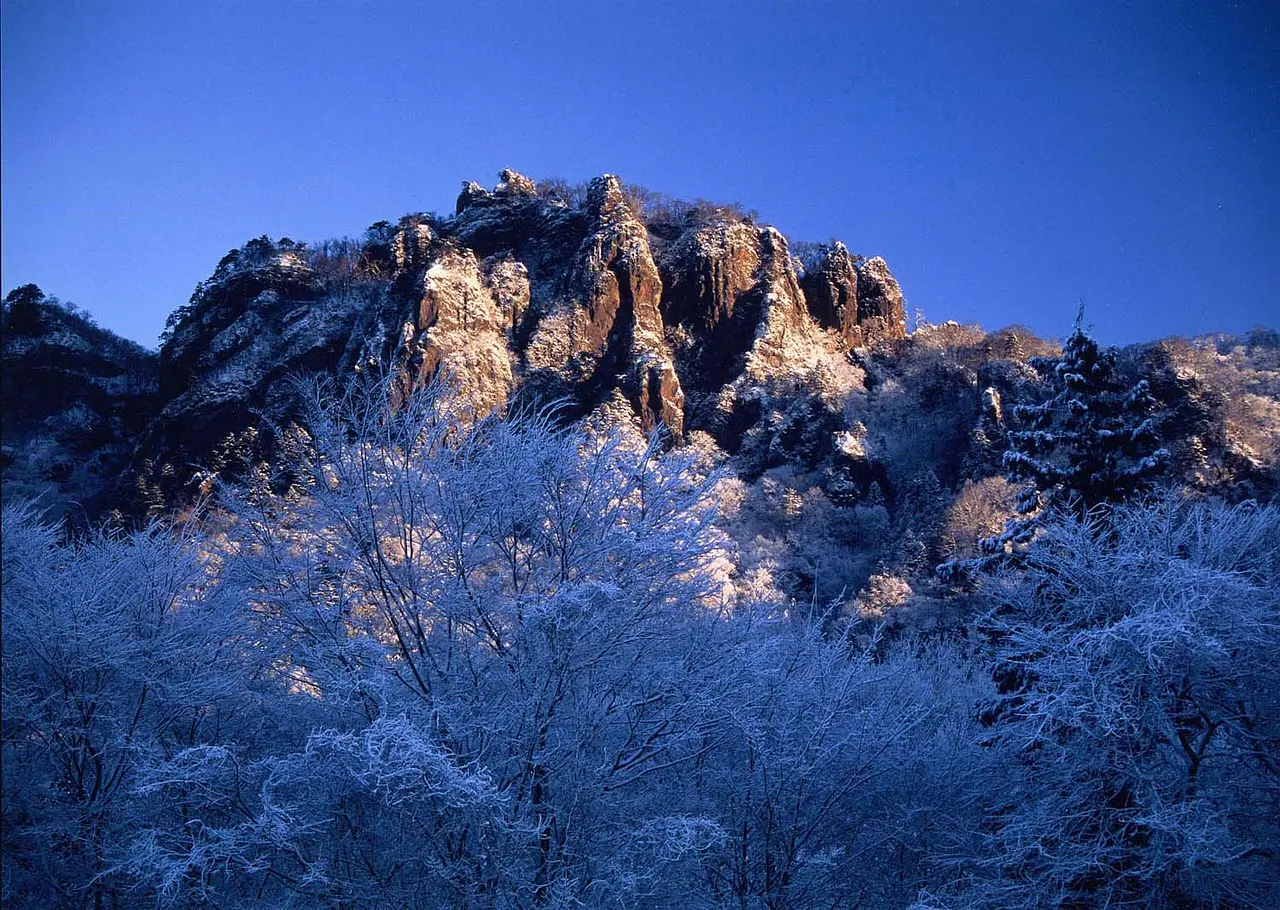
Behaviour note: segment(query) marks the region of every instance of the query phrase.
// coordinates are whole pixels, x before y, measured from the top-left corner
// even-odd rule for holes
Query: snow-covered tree
[[[445,392],[411,394],[372,379],[335,396],[318,390],[304,427],[280,428],[285,471],[242,490],[226,488],[181,527],[60,544],[28,511],[4,514],[4,899],[63,906],[405,906],[429,908],[899,906],[954,874],[938,859],[973,847],[990,753],[978,744],[977,705],[992,696],[988,673],[958,649],[915,640],[856,649],[751,587],[726,584],[727,541],[715,524],[720,481],[694,451],[670,451],[626,427],[566,426],[546,413],[480,420]]]
[[[1050,520],[1027,554],[1027,570],[990,589],[998,603],[989,618],[998,664],[1017,679],[996,711],[991,736],[1001,774],[983,785],[991,819],[980,848],[965,863],[976,885],[949,905],[1011,908],[1056,906],[1273,907],[1280,898],[1280,760],[1280,512],[1247,504],[1231,508],[1166,499],[1151,505],[1125,505],[1113,511],[1107,524],[1062,513]]]
[[[181,841],[192,831],[191,806],[201,801],[191,791],[176,787],[159,803],[140,788],[150,770],[225,738],[255,739],[254,703],[240,661],[245,626],[234,602],[222,597],[193,536],[154,526],[132,535],[103,534],[73,545],[61,544],[31,507],[7,504],[3,513],[3,675],[4,903],[57,906],[103,906],[119,904],[136,885],[127,872],[138,830],[165,817]]]
[[[707,569],[717,548],[709,481],[694,479],[682,453],[662,454],[657,439],[560,427],[548,414],[475,421],[441,391],[402,397],[392,385],[371,380],[353,385],[343,397],[316,396],[296,488],[284,496],[250,496],[235,506],[227,578],[248,596],[289,685],[315,698],[311,730],[301,748],[276,755],[259,789],[257,820],[218,835],[233,853],[192,855],[193,866],[267,867],[301,900],[345,895],[354,901],[420,906],[625,904],[679,880],[678,866],[692,862],[715,837],[715,826],[684,810],[669,788],[710,744],[706,726],[728,683],[719,596]]]
[[[973,796],[986,756],[977,743],[976,705],[989,694],[989,681],[951,649],[910,643],[878,653],[877,642],[852,655],[844,644],[823,639],[813,624],[789,626],[770,624],[743,638],[734,664],[736,699],[720,745],[698,774],[700,795],[711,804],[724,838],[704,861],[713,906],[788,907],[902,907],[925,885],[940,878],[934,859],[956,849],[960,839],[978,828],[981,806]]]
[[[1156,404],[1145,379],[1128,385],[1117,372],[1115,350],[1103,350],[1083,328],[1083,308],[1059,358],[1033,358],[1046,382],[1046,396],[1039,402],[1013,405],[1011,412],[1020,425],[1007,431],[1008,447],[1002,462],[1009,479],[1025,484],[1015,499],[1018,514],[1000,535],[982,540],[983,556],[944,564],[938,572],[952,579],[998,566],[1008,555],[1023,548],[1034,536],[1042,518],[1066,510],[1082,518],[1097,506],[1116,504],[1150,488],[1169,461],[1169,451],[1160,446],[1149,414]]]
[[[1003,461],[1012,479],[1031,481],[1033,489],[1021,506],[1024,512],[1047,504],[1073,508],[1077,515],[1084,515],[1095,505],[1119,502],[1149,486],[1168,458],[1167,450],[1159,448],[1152,422],[1146,417],[1155,404],[1145,379],[1128,386],[1117,373],[1115,350],[1102,350],[1083,328],[1081,314],[1050,374],[1051,395],[1041,403],[1015,405],[1012,412],[1026,428],[1009,432],[1010,448]]]
[[[859,654],[763,607],[726,602],[712,574],[721,540],[713,525],[715,478],[690,468],[688,456],[622,430],[593,431],[559,426],[544,414],[473,422],[437,395],[395,400],[386,387],[370,383],[334,403],[320,396],[308,423],[304,481],[288,495],[248,497],[234,505],[224,578],[251,601],[280,683],[294,690],[307,730],[278,739],[276,752],[253,769],[252,816],[206,832],[187,856],[152,865],[152,876],[172,882],[175,872],[232,889],[262,878],[275,903],[341,900],[362,906],[637,907],[834,904],[853,891],[898,905],[938,872],[927,857],[953,833],[933,819],[977,810],[965,789],[982,757],[971,724],[988,683],[946,648]]]

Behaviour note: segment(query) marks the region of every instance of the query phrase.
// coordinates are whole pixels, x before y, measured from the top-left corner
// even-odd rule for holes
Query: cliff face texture
[[[173,319],[159,357],[160,412],[140,440],[134,470],[179,481],[203,470],[225,470],[235,461],[224,442],[252,427],[252,445],[269,447],[273,433],[296,416],[296,376],[321,373],[341,381],[357,370],[388,364],[408,389],[442,377],[480,415],[505,408],[513,402],[567,402],[569,417],[625,405],[646,432],[662,425],[676,445],[697,429],[733,450],[766,415],[771,394],[856,382],[849,349],[905,337],[903,294],[882,260],[856,260],[841,243],[820,252],[815,267],[803,278],[782,234],[730,212],[689,210],[659,238],[616,176],[598,177],[573,201],[540,192],[531,180],[506,170],[493,190],[465,183],[452,217],[408,216],[397,225],[375,224],[363,241],[317,248],[260,238],[230,253]],[[828,393],[824,407],[834,415],[841,403]]]
[[[811,315],[823,326],[836,330],[849,346],[855,347],[885,339],[900,338],[905,334],[905,315],[902,292],[884,260],[878,257],[864,262],[857,261],[842,243],[837,242],[804,278],[802,285]]]
[[[1037,394],[1039,375],[1031,362],[1057,350],[1017,326],[992,333],[948,322],[906,335],[904,295],[883,259],[857,257],[843,243],[797,245],[738,209],[661,200],[606,174],[577,189],[504,171],[493,189],[465,183],[450,216],[422,214],[373,225],[362,238],[309,245],[260,237],[229,253],[170,320],[158,355],[118,338],[30,285],[12,292],[4,304],[4,490],[91,518],[112,508],[139,517],[191,501],[213,474],[237,481],[276,464],[304,405],[303,381],[321,377],[339,390],[359,374],[389,375],[400,393],[441,381],[473,416],[554,402],[563,418],[620,418],[647,432],[662,426],[670,445],[713,445],[732,457],[736,474],[750,482],[816,484],[838,505],[931,501],[929,490],[999,473],[1005,420],[1012,406]],[[1132,379],[1147,378],[1162,408],[1154,417],[1170,441],[1177,470],[1191,485],[1265,498],[1274,490],[1277,437],[1275,339],[1258,335],[1247,342],[1149,346],[1125,360]]]
[[[616,176],[604,175],[570,200],[540,191],[530,179],[506,170],[493,190],[465,183],[452,217],[422,215],[373,226],[363,240],[314,247],[262,237],[231,253],[171,318],[158,358],[150,367],[159,388],[138,436],[129,483],[143,500],[171,499],[204,471],[231,471],[251,457],[242,449],[269,450],[275,433],[297,415],[297,377],[319,373],[343,382],[357,370],[391,368],[407,389],[442,377],[479,414],[502,410],[515,402],[567,402],[569,417],[626,406],[644,431],[664,426],[674,445],[701,429],[732,450],[768,416],[777,396],[804,390],[833,416],[841,405],[831,387],[859,382],[848,351],[905,336],[903,296],[883,260],[857,260],[841,243],[822,251],[806,274],[779,232],[730,211],[690,209],[656,228]]]

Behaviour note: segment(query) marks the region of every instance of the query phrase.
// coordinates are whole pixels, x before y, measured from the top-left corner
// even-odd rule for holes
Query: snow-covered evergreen
[[[1023,484],[1014,499],[1018,516],[1009,521],[1001,534],[981,541],[983,556],[950,562],[938,567],[942,577],[954,580],[975,572],[994,568],[1029,544],[1045,516],[1066,511],[1082,519],[1099,506],[1117,504],[1151,487],[1171,459],[1168,450],[1160,445],[1151,415],[1156,403],[1145,378],[1127,386],[1118,373],[1114,349],[1102,349],[1083,327],[1083,307],[1059,358],[1032,358],[1047,391],[1040,401],[1013,405],[1011,411],[1018,424],[1006,433],[1008,447],[1001,458],[1008,479]]]
[[[1058,361],[1050,366],[1051,395],[1041,403],[1014,405],[1013,413],[1025,426],[1009,433],[1010,448],[1002,458],[1011,479],[1031,481],[1032,487],[1018,503],[1023,514],[1045,506],[1068,507],[1081,516],[1099,504],[1119,502],[1149,487],[1168,459],[1168,450],[1159,446],[1150,414],[1156,403],[1145,379],[1127,387],[1117,372],[1115,350],[1104,350],[1084,331],[1082,311]]]

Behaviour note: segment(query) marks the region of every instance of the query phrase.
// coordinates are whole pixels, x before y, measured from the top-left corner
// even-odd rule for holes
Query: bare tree
[[[184,750],[201,747],[225,734],[251,702],[232,667],[240,645],[236,606],[221,597],[193,537],[154,526],[132,535],[100,535],[82,543],[61,546],[33,509],[16,504],[3,509],[3,560],[4,896],[63,906],[100,906],[119,899],[130,886],[123,872],[138,828],[157,810],[183,818],[190,807],[189,794],[178,793],[159,810],[136,790],[147,768]]]

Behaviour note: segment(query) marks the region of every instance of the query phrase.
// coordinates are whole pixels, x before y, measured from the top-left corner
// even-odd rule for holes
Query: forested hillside
[[[1017,326],[1000,329],[906,319],[906,302],[886,263],[832,244],[793,243],[740,207],[673,201],[606,176],[581,187],[506,173],[493,192],[467,183],[452,216],[425,214],[373,225],[362,238],[310,244],[261,237],[228,254],[172,319],[158,356],[119,340],[31,285],[8,294],[4,306],[3,711],[3,902],[17,906],[817,908],[1270,907],[1280,900],[1280,336],[1267,330],[1105,349],[1089,336],[1086,310],[1061,344]]]

